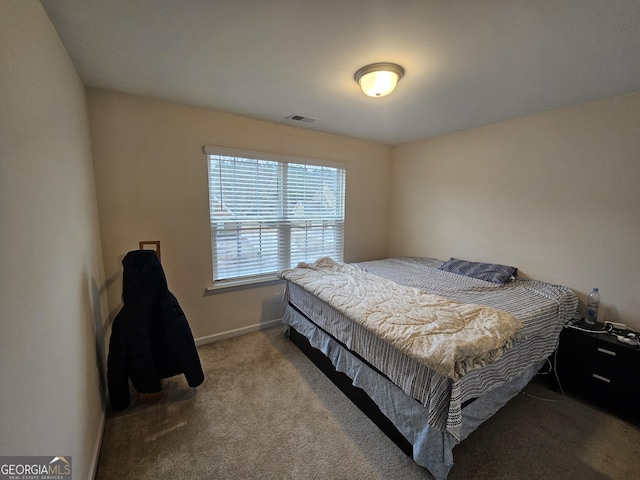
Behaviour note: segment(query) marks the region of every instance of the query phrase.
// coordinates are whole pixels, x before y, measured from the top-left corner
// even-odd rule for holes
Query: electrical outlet
[[[284,293],[281,292],[273,294],[273,304],[277,304],[282,302],[283,300],[283,294]]]

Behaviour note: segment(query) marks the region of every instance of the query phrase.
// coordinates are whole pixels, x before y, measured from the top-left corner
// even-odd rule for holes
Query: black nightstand
[[[592,333],[572,328],[564,328],[561,334],[555,365],[557,373],[563,388],[568,392],[574,393],[599,406],[635,423],[640,425],[640,347],[626,344],[618,341],[615,336],[601,333]],[[603,327],[597,324],[595,328]],[[585,327],[579,324],[580,329]]]

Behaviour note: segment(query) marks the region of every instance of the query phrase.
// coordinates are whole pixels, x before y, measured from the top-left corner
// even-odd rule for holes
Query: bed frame
[[[364,390],[353,385],[351,379],[344,373],[337,371],[329,359],[321,352],[313,347],[307,338],[296,331],[293,327],[289,327],[289,339],[367,416],[406,454],[412,458],[412,445],[398,430],[394,425],[381,411],[376,404]]]

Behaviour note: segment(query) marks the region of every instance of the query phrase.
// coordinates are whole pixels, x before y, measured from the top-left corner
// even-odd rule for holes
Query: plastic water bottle
[[[599,307],[600,301],[600,294],[597,288],[593,288],[592,292],[588,295],[587,302],[587,308],[585,322],[591,325],[595,324],[597,321]]]

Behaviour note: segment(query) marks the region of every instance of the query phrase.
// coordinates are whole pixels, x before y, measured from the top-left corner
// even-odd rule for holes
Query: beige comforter
[[[416,288],[403,286],[350,265],[336,262],[329,258],[323,258],[312,264],[299,264],[297,268],[283,270],[279,273],[280,277],[297,284],[329,304],[354,321],[359,323],[404,353],[444,376],[457,380],[468,372],[485,365],[501,357],[518,339],[517,331],[523,326],[516,318],[505,312],[491,307],[453,302],[443,297],[429,294]]]

